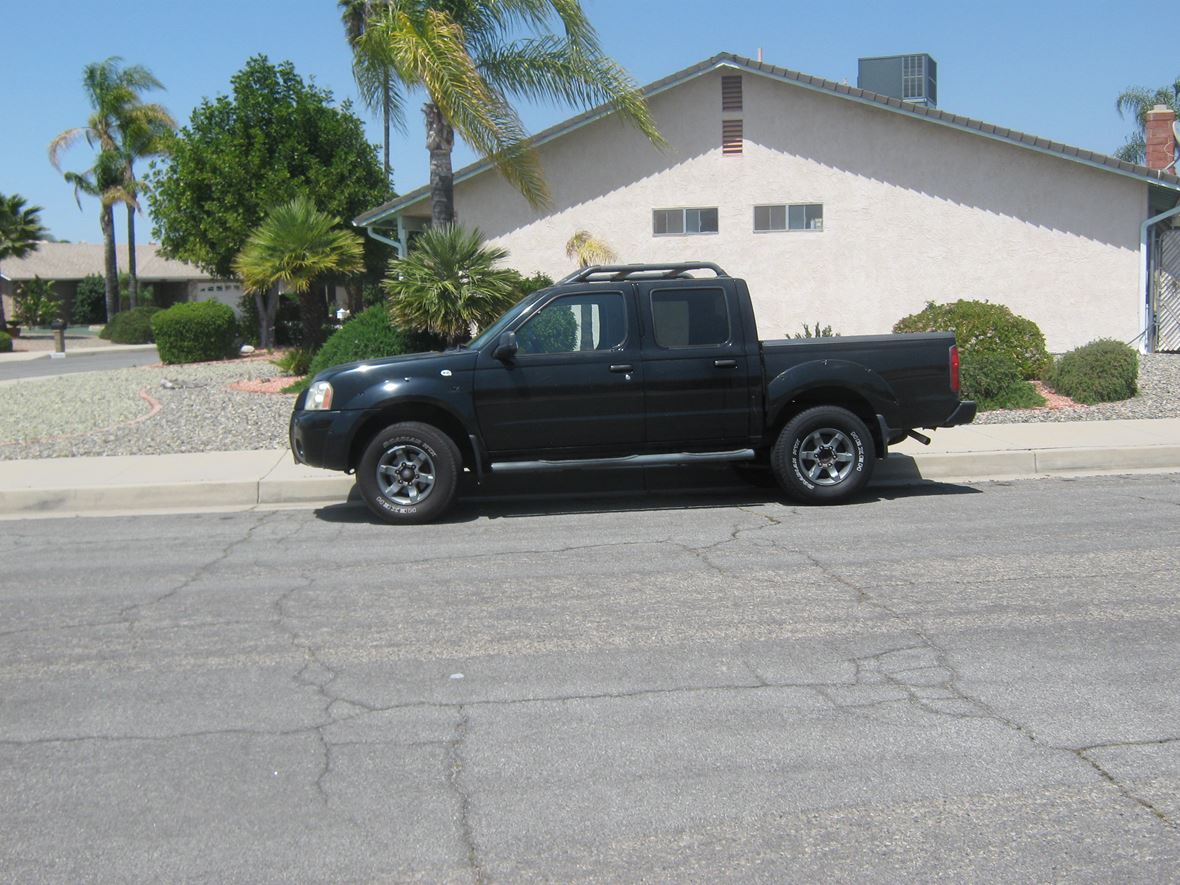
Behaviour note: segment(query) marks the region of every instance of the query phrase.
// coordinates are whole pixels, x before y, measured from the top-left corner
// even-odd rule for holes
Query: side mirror
[[[501,334],[498,344],[493,353],[494,358],[506,363],[511,363],[518,351],[518,345],[515,332],[508,331]]]

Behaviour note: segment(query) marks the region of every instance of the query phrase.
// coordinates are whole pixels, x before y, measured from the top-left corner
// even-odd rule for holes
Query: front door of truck
[[[482,351],[477,362],[474,387],[476,413],[486,448],[494,455],[522,456],[559,449],[572,456],[579,452],[633,452],[642,448],[644,429],[642,370],[634,293],[631,283],[609,288],[599,285],[553,295],[514,326],[519,349],[513,361],[506,363],[491,357],[496,341]]]

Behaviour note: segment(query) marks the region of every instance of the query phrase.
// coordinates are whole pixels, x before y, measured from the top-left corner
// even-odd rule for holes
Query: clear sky
[[[1115,97],[1128,85],[1161,86],[1180,76],[1180,53],[1165,50],[1175,32],[1175,12],[1169,4],[1126,1],[1116,5],[1079,0],[888,2],[803,3],[789,0],[583,0],[607,50],[643,85],[725,50],[754,58],[760,47],[767,62],[855,85],[858,57],[928,51],[937,61],[939,108],[1091,149],[1112,153],[1133,127],[1114,112]],[[227,92],[230,77],[252,54],[265,53],[272,61],[291,60],[301,74],[332,90],[337,99],[355,98],[348,51],[334,0],[205,0],[183,3],[155,0],[63,0],[40,4],[0,0],[0,194],[19,193],[44,208],[43,219],[55,237],[77,241],[100,242],[96,202],[85,198],[79,211],[70,188],[46,161],[46,145],[62,129],[83,124],[89,111],[79,84],[83,65],[113,55],[149,67],[168,89],[154,96],[184,122],[201,98]],[[425,183],[427,172],[419,98],[411,102],[408,134],[398,134],[393,145],[394,184],[401,193]],[[533,132],[576,113],[565,107],[524,107],[525,121]],[[86,169],[91,159],[84,145],[65,156],[65,168]],[[462,147],[456,151],[456,167],[473,159]],[[371,141],[380,142],[379,125],[369,119]]]

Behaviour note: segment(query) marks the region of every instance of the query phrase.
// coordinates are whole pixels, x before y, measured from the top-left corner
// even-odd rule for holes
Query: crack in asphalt
[[[469,716],[463,704],[450,706],[457,710],[458,717],[453,736],[447,743],[446,766],[446,780],[449,788],[456,796],[458,803],[458,820],[461,842],[465,852],[465,859],[472,872],[475,881],[478,885],[487,881],[487,876],[481,864],[471,818],[471,802],[469,793],[462,783],[462,777],[465,767],[463,752],[469,727]]]

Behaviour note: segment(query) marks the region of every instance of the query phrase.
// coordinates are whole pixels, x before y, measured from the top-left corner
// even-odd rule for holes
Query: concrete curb
[[[287,451],[270,451],[108,458],[57,459],[46,468],[46,462],[0,462],[0,516],[5,519],[103,513],[229,509],[291,505],[329,505],[347,502],[355,484],[352,476],[295,465]],[[1180,444],[1133,447],[1093,447],[970,452],[893,453],[875,469],[873,485],[894,486],[1142,472],[1180,472]],[[633,484],[638,493],[645,483],[622,480],[575,492],[580,496],[610,487],[613,494]],[[708,484],[719,492],[751,487],[716,477]],[[21,465],[36,465],[41,476],[22,475]],[[524,496],[537,487],[525,479],[519,486]]]

